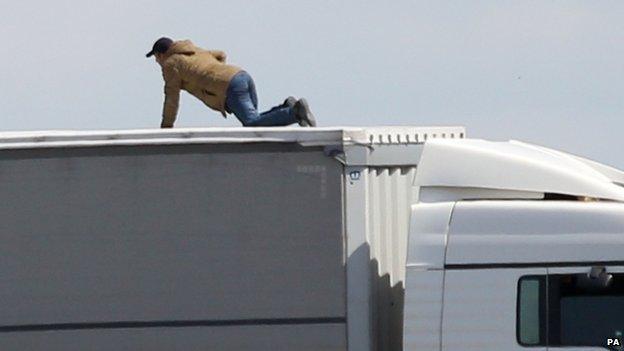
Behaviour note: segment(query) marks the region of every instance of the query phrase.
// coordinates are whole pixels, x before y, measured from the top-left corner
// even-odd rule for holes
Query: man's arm
[[[220,50],[209,50],[210,54],[216,58],[219,61],[225,64],[227,56],[226,53]]]
[[[181,86],[181,80],[176,69],[172,67],[163,67],[163,77],[165,81],[164,92],[165,96],[162,117],[161,128],[172,128],[176,119],[179,103],[179,98]]]

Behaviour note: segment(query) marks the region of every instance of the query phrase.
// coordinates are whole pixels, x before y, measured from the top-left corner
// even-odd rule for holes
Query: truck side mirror
[[[613,280],[613,276],[607,273],[605,266],[596,266],[591,268],[590,272],[586,274],[581,273],[576,275],[576,284],[577,288],[587,291],[591,291],[595,292],[602,291],[609,288],[612,284]]]

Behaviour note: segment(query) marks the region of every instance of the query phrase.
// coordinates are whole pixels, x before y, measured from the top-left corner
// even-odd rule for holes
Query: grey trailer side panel
[[[17,333],[1,335],[3,351],[85,351],[108,351],[113,349],[119,351],[154,350],[215,351],[263,351],[286,350],[311,351],[337,351],[346,349],[344,324],[322,325],[261,326],[229,327],[209,327],[146,329],[131,329],[84,331],[62,331],[50,333]]]
[[[311,319],[345,320],[345,282],[342,214],[342,166],[324,155],[321,148],[304,148],[291,144],[274,145],[252,144],[248,145],[206,145],[119,147],[3,151],[0,155],[0,239],[0,327],[40,324],[134,321]],[[326,341],[341,346],[342,340]],[[3,334],[0,346],[7,340]]]

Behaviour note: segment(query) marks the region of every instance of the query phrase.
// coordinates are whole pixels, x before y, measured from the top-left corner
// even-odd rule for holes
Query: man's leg
[[[256,90],[255,83],[251,77],[249,76],[248,82],[249,86],[249,91],[250,97],[254,106],[257,111],[258,108],[258,101],[257,94]]]
[[[234,113],[244,126],[283,126],[297,123],[293,107],[282,107],[274,109],[259,115],[253,101],[257,104],[257,99],[255,95],[255,85],[252,78],[245,72],[241,72],[234,77],[230,83],[226,104],[230,110]]]
[[[284,126],[294,124],[298,122],[295,116],[294,109],[290,107],[281,107],[279,108],[275,108],[269,111],[263,113],[259,116],[258,120],[254,122],[254,126]]]
[[[258,119],[259,115],[251,97],[248,76],[243,72],[238,72],[232,79],[228,88],[226,100],[226,106],[237,118],[245,126],[252,126],[254,122]]]

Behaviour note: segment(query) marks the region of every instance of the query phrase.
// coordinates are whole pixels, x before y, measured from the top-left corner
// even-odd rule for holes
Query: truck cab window
[[[539,346],[560,347],[589,346],[606,347],[608,339],[618,339],[621,343],[624,339],[624,273],[612,273],[603,281],[598,283],[585,273],[557,274],[546,276],[523,276],[518,283],[517,318],[517,335],[518,343],[524,346]]]
[[[548,289],[549,293],[549,346],[605,346],[608,338],[617,338],[621,340],[624,329],[624,274],[611,274],[612,278],[607,286],[592,286],[585,283],[583,274],[549,275]]]
[[[525,276],[520,279],[518,286],[517,321],[517,337],[519,344],[527,346],[532,346],[545,345],[545,301],[545,276]]]

